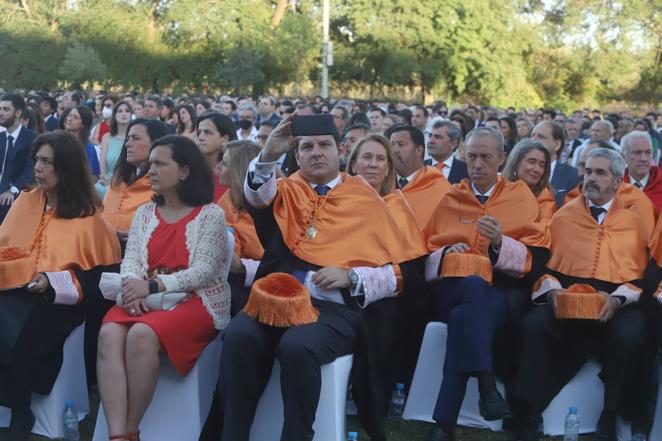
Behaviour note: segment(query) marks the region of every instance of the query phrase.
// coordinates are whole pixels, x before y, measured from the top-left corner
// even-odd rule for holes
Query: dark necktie
[[[399,188],[401,189],[405,187],[409,182],[407,178],[401,177],[403,178],[399,178],[398,182],[399,184]]]
[[[0,145],[0,174],[4,171],[4,167],[5,157],[13,148],[13,136],[9,135],[8,135],[6,144]]]
[[[591,214],[594,219],[599,223],[599,216],[603,213],[607,211],[607,210],[602,207],[596,206],[591,206],[590,209]]]
[[[635,182],[634,184],[637,188],[642,189],[643,189],[643,187],[641,183],[639,182]]]
[[[490,196],[484,195],[475,195],[478,201],[483,205],[485,204],[489,197]]]
[[[318,185],[314,188],[318,195],[323,196],[324,196],[330,191],[330,187],[325,185]]]

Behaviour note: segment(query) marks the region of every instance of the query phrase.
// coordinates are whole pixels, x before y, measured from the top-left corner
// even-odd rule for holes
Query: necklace
[[[305,234],[306,238],[312,240],[316,238],[318,232],[316,226],[316,222],[320,212],[324,205],[327,199],[327,196],[320,196],[318,195],[315,202],[315,206],[310,223],[306,229]]]

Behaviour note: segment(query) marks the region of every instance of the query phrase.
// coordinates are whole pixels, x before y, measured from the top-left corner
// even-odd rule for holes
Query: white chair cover
[[[84,344],[85,324],[83,323],[72,331],[65,341],[63,348],[63,363],[53,388],[48,396],[33,393],[31,408],[36,420],[32,432],[50,438],[64,438],[63,416],[65,408],[65,400],[73,400],[74,407],[78,414],[79,421],[85,418],[89,413],[90,408],[89,403],[85,370],[84,351]],[[10,409],[0,406],[0,427],[8,427],[11,415]]]
[[[353,361],[353,354],[337,358],[334,362],[321,366],[321,372],[322,378],[320,396],[313,428],[315,432],[314,441],[344,441],[346,436],[345,427],[345,409],[349,376]],[[250,441],[276,441],[280,440],[283,421],[283,406],[280,388],[280,364],[276,361],[274,365],[270,379],[259,401],[250,434]]]

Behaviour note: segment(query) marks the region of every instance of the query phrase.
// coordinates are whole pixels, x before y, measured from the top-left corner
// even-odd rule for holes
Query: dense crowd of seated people
[[[350,382],[361,425],[372,441],[387,440],[383,422],[395,382],[410,386],[427,322],[447,323],[446,357],[438,372],[443,376],[426,441],[452,441],[469,378],[478,379],[480,413],[486,421],[503,420],[514,441],[536,441],[542,438],[542,412],[590,358],[599,361],[605,397],[594,440],[616,441],[616,418],[630,421],[633,435],[645,440],[652,427],[656,357],[661,342],[662,264],[661,177],[662,113],[637,114],[584,109],[566,113],[556,109],[506,109],[468,104],[449,107],[443,100],[427,106],[400,102],[260,97],[142,95],[134,93],[19,91],[0,95],[0,406],[11,408],[10,441],[27,441],[36,420],[31,409],[32,393],[49,395],[62,365],[64,341],[75,328],[85,322],[85,364],[89,390],[99,392],[111,440],[136,441],[159,378],[160,354],[165,354],[180,375],[186,376],[211,340],[223,338],[218,385],[200,440],[248,441],[258,401],[278,359],[284,414],[282,441],[311,441],[321,386],[321,366],[349,353],[355,356]],[[321,124],[299,134],[296,118],[313,115]]]

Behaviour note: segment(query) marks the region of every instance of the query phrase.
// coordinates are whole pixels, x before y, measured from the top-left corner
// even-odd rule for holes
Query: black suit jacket
[[[448,178],[449,184],[454,184],[459,183],[462,179],[469,178],[467,166],[466,162],[453,158],[452,166],[449,172]],[[424,164],[431,166],[433,160],[429,159],[424,161]]]
[[[22,190],[33,182],[33,162],[31,152],[32,144],[37,135],[36,133],[23,127],[20,131],[18,136],[11,150],[7,151],[2,178],[0,181],[0,193],[4,193],[12,186]],[[7,141],[7,131],[0,133],[0,145],[6,145]]]
[[[578,169],[563,163],[557,161],[551,182],[554,192],[555,200],[556,198],[557,207],[561,207],[563,204],[564,198],[566,194],[576,188],[579,182]]]
[[[51,132],[58,129],[59,127],[59,120],[57,116],[53,115],[52,115],[47,119],[45,121],[45,126],[48,131]]]

